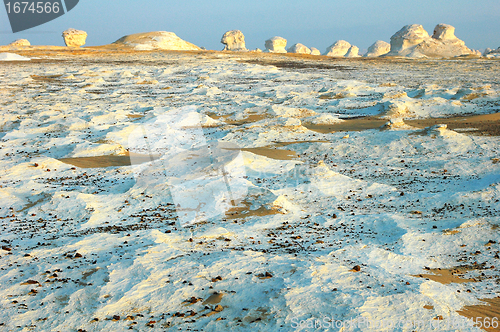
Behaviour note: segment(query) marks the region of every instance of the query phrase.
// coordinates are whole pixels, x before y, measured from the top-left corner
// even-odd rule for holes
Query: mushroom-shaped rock
[[[335,43],[328,47],[324,55],[334,57],[341,57],[345,56],[351,47],[350,43],[344,40],[339,40],[335,42]]]
[[[349,49],[348,51],[345,55],[345,57],[359,57],[359,48],[356,46],[352,45]]]
[[[386,54],[390,51],[390,44],[384,41],[378,40],[373,44],[369,47],[367,52],[364,57],[377,57]]]
[[[429,39],[429,35],[422,25],[413,24],[411,25],[407,25],[393,35],[390,42],[391,48],[391,52],[400,52],[406,49],[419,44],[425,40]]]
[[[18,39],[16,40],[8,45],[8,46],[13,47],[18,47],[29,46],[31,45],[29,41],[26,39]]]
[[[319,49],[312,47],[311,48],[311,53],[309,54],[314,55],[321,55],[321,53]]]
[[[140,33],[124,36],[112,44],[120,45],[128,47],[132,47],[138,50],[152,50],[156,49],[169,50],[201,50],[201,48],[180,38],[174,32],[159,31],[153,32]]]
[[[231,30],[224,33],[224,34],[221,39],[221,43],[225,45],[223,51],[247,51],[245,44],[245,41],[243,33],[239,30]]]
[[[85,31],[73,29],[71,28],[66,30],[62,33],[66,46],[71,47],[79,47],[85,45],[87,34]]]
[[[275,36],[265,41],[265,43],[266,51],[272,53],[287,53],[286,49],[285,48],[287,43],[287,39],[277,36]]]
[[[296,53],[305,54],[309,54],[311,53],[311,49],[300,43],[296,43],[289,48],[287,49],[288,53]]]

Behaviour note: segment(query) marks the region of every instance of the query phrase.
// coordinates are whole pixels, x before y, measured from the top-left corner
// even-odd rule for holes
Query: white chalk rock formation
[[[294,53],[307,54],[311,54],[311,49],[300,43],[296,43],[289,48],[287,50],[288,53]]]
[[[478,51],[472,50],[465,46],[464,42],[456,37],[454,33],[455,29],[453,26],[445,24],[439,24],[435,27],[434,32],[431,38],[421,25],[413,24],[404,27],[391,37],[391,49],[388,55],[396,56],[419,57],[451,57],[465,55],[480,55]]]
[[[339,40],[335,42],[335,43],[328,47],[324,55],[334,57],[344,57],[348,52],[352,45],[348,42],[344,40]]]
[[[201,50],[201,48],[180,38],[174,32],[159,31],[153,32],[140,33],[124,36],[112,44],[130,47],[133,47],[138,50],[153,50],[157,49],[168,50]]]
[[[62,33],[62,35],[65,43],[67,47],[79,47],[85,45],[87,34],[85,31],[73,29],[71,28],[66,30]]]
[[[345,57],[359,57],[359,48],[356,46],[352,45],[349,49],[347,53],[346,52]]]
[[[275,53],[287,53],[286,49],[285,48],[287,43],[287,39],[277,36],[275,36],[265,41],[266,52]]]
[[[221,39],[221,43],[225,45],[223,51],[248,51],[245,45],[245,41],[243,33],[239,30],[231,30],[224,33],[224,34]]]
[[[31,45],[29,41],[26,39],[18,39],[13,42],[7,45],[7,46],[14,47],[18,47],[29,46]]]
[[[368,57],[377,57],[386,54],[390,51],[391,45],[388,43],[384,41],[378,40],[373,44],[369,47],[367,53],[363,56]]]
[[[312,47],[311,48],[311,53],[309,54],[314,55],[321,55],[321,53],[319,49]]]

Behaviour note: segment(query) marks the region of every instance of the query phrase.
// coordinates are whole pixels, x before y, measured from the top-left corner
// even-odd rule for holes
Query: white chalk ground
[[[498,61],[430,61],[427,65],[387,64],[378,68],[345,61],[339,69],[287,69],[243,63],[229,56],[209,58],[153,54],[143,61],[122,62],[88,61],[9,64],[0,66],[0,242],[0,326],[7,331],[165,331],[313,331],[312,322],[326,317],[341,321],[356,319],[424,320],[428,324],[441,315],[446,323],[461,319],[456,311],[481,299],[499,296],[499,274],[500,174],[499,137],[473,136],[451,131],[371,130],[359,132],[320,134],[306,129],[301,122],[336,123],[339,117],[380,114],[395,103],[407,111],[407,118],[493,112],[499,108]],[[235,219],[218,216],[186,228],[176,223],[175,201],[165,181],[146,187],[136,182],[132,166],[81,168],[61,162],[59,158],[125,154],[129,135],[141,125],[184,106],[194,106],[200,114],[232,115],[207,124],[203,131],[207,142],[226,141],[245,148],[273,146],[297,152],[295,160],[276,160],[244,150],[248,202],[252,209],[275,206],[279,213]],[[425,272],[424,267],[447,268],[477,263],[485,268],[468,272],[463,278],[478,278],[478,283],[444,284],[412,276]],[[253,114],[265,115],[260,121],[237,125],[225,124]],[[472,327],[461,329],[440,327],[439,331],[480,331]],[[377,331],[412,331],[408,328],[387,328]],[[280,147],[275,142],[305,141]],[[341,331],[371,331],[363,326]],[[322,94],[346,97],[319,99]],[[434,331],[426,324],[420,331]],[[361,272],[350,271],[358,264]]]

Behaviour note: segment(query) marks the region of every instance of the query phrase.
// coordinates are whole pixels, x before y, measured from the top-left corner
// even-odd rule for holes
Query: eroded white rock
[[[287,53],[286,49],[285,48],[287,43],[287,39],[277,36],[275,36],[265,41],[265,43],[266,51],[272,53]]]
[[[334,57],[344,57],[348,52],[352,45],[348,42],[344,40],[339,40],[335,42],[335,43],[328,47],[324,55]]]
[[[311,49],[300,43],[296,43],[289,48],[287,50],[288,53],[292,53],[307,54],[311,54]]]
[[[180,38],[174,32],[159,31],[153,32],[139,33],[125,36],[113,43],[116,44],[131,47],[133,47],[138,50],[152,50],[156,49],[171,50],[201,50],[201,48]]]
[[[438,24],[435,28],[431,38],[421,25],[413,24],[404,27],[391,37],[391,49],[388,55],[396,56],[419,57],[452,57],[466,55],[480,55],[479,51],[472,50],[465,46],[464,42],[455,36],[455,28],[447,24]]]
[[[221,43],[225,45],[223,51],[247,51],[245,44],[245,39],[243,33],[239,30],[231,30],[224,33],[224,34],[221,39]]]
[[[87,34],[85,31],[73,29],[71,28],[66,30],[62,33],[62,35],[66,46],[71,47],[79,47],[85,45]]]
[[[388,43],[384,41],[378,40],[373,44],[369,47],[367,53],[363,56],[368,57],[377,57],[386,54],[390,51],[391,45]]]

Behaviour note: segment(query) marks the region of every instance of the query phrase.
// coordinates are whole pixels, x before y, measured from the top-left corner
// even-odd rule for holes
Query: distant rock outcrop
[[[391,45],[388,43],[384,41],[378,40],[373,44],[369,47],[367,53],[363,56],[368,57],[377,57],[386,54],[390,51]]]
[[[496,48],[498,49],[494,49],[488,48],[484,51],[483,56],[490,58],[495,58],[500,57],[500,47]]]
[[[66,30],[62,33],[62,35],[65,43],[67,47],[79,47],[85,45],[87,34],[85,31],[73,29],[71,28]]]
[[[311,49],[300,43],[296,43],[289,48],[287,50],[288,53],[294,53],[307,54],[311,54]]]
[[[169,50],[201,50],[201,48],[191,43],[185,41],[180,38],[173,32],[159,31],[153,32],[140,33],[124,36],[112,44],[114,44],[133,47],[138,50],[152,50],[156,49]]]
[[[18,47],[29,46],[31,45],[29,41],[26,39],[18,39],[13,42],[7,45],[7,46],[12,47]]]
[[[335,42],[335,43],[328,47],[324,55],[334,57],[344,57],[348,52],[352,45],[348,42],[344,40],[339,40]]]
[[[312,47],[311,48],[311,53],[309,54],[314,55],[321,55],[321,53],[319,49]]]
[[[435,28],[432,38],[421,25],[413,24],[404,27],[391,37],[391,51],[386,55],[393,56],[422,57],[451,57],[465,55],[481,55],[476,51],[472,50],[465,46],[465,43],[454,35],[455,27],[445,24],[438,24]]]
[[[265,43],[266,51],[272,53],[287,53],[286,49],[285,48],[287,43],[287,39],[277,36],[274,37],[269,39],[265,41]]]
[[[248,51],[245,45],[245,41],[243,33],[239,30],[231,30],[224,33],[224,34],[221,39],[221,43],[225,45],[223,51]]]

